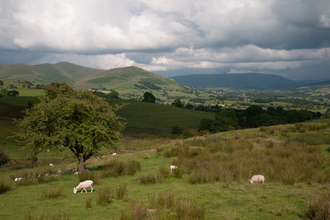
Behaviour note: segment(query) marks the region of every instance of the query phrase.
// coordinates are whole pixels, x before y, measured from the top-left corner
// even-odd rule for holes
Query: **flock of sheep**
[[[79,189],[81,189],[81,194],[83,191],[83,190],[87,193],[86,187],[87,188],[91,188],[91,192],[93,192],[93,181],[91,180],[87,180],[83,182],[80,182],[77,187],[74,187],[73,192],[76,194]],[[262,175],[255,175],[253,176],[252,177],[250,181],[249,179],[250,184],[257,183],[261,183],[263,184],[265,180],[265,177]],[[174,165],[170,165],[170,166],[171,174],[175,168],[176,170],[178,167]],[[23,179],[21,178],[15,178],[14,182],[15,181],[19,181]],[[49,165],[50,167],[54,167],[54,166],[51,162]]]
[[[80,182],[77,187],[74,187],[73,192],[76,194],[79,189],[81,189],[81,192],[82,194],[83,190],[87,193],[86,187],[87,188],[91,188],[91,192],[93,192],[93,181],[91,180],[87,180],[83,182]],[[250,184],[257,183],[264,183],[265,179],[263,175],[255,175],[253,176],[252,177],[250,181],[249,179]],[[174,169],[177,169],[177,166],[173,165],[170,165],[170,169],[172,173]]]

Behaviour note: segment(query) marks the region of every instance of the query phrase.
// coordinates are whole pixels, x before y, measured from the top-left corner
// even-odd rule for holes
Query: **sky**
[[[259,73],[276,74],[292,80],[330,80],[330,0],[324,0],[131,0],[0,0],[0,63],[24,63],[30,65],[48,63],[69,62],[84,66],[103,69],[109,69],[128,66],[136,66],[168,77],[191,74],[231,74],[255,72]]]

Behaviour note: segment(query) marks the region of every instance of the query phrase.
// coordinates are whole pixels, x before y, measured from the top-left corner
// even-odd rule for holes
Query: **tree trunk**
[[[86,166],[85,161],[82,155],[80,157],[79,155],[78,161],[79,159],[79,163],[78,172],[81,173],[82,173],[86,171]]]

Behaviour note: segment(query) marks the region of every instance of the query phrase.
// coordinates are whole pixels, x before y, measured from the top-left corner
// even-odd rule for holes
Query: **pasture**
[[[133,219],[126,215],[145,216],[141,219],[185,219],[178,217],[183,203],[191,204],[189,209],[186,205],[184,209],[196,214],[187,219],[305,219],[304,212],[308,213],[308,205],[319,196],[328,193],[330,173],[329,146],[329,124],[313,122],[234,131],[185,139],[158,131],[139,129],[129,131],[115,147],[118,154],[114,156],[109,154],[115,149],[105,149],[86,162],[91,171],[88,178],[95,179],[94,192],[73,194],[73,189],[79,182],[79,176],[73,174],[72,170],[77,164],[68,151],[60,153],[52,150],[40,154],[36,163],[26,160],[26,152],[20,150],[22,146],[2,140],[0,146],[12,160],[9,164],[0,167],[1,172],[0,180],[9,184],[12,190],[0,194],[0,219]],[[124,164],[134,160],[140,164],[140,168],[131,173],[109,170],[114,164]],[[248,180],[254,174],[264,174],[266,179],[265,184],[249,184]],[[39,179],[34,176],[49,173],[57,174],[60,169],[62,175]],[[26,176],[26,181],[14,182],[13,177]],[[170,173],[169,168],[171,164],[178,165],[178,170]],[[104,199],[104,204],[100,202],[100,195],[110,195]],[[120,197],[118,189],[125,188]],[[48,163],[53,163],[56,167],[50,168]],[[202,217],[196,213],[206,213]]]

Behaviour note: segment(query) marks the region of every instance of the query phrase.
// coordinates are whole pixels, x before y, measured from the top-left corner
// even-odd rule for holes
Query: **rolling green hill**
[[[249,73],[243,74],[200,74],[171,77],[176,81],[181,84],[198,88],[217,88],[221,87],[239,89],[281,89],[294,87],[298,87],[303,85],[303,83],[287,79],[283,77],[276,75],[269,74]]]

